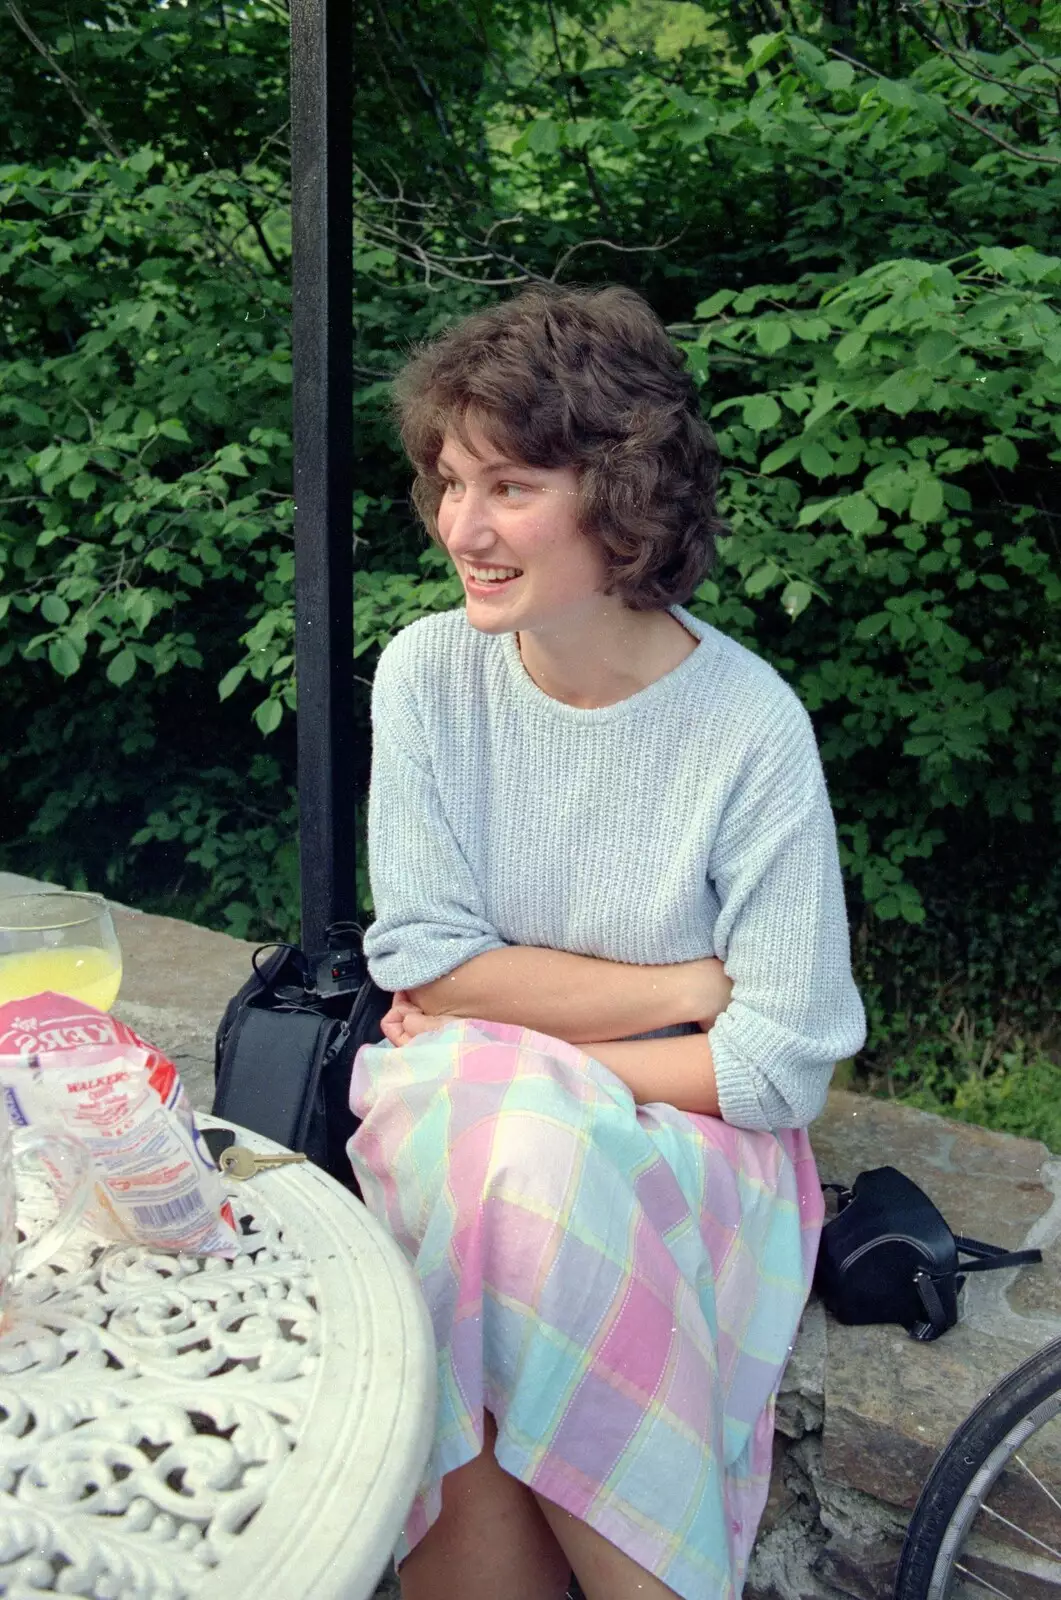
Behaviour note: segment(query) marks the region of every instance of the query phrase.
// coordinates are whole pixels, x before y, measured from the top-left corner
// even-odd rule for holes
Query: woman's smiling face
[[[575,468],[531,468],[504,459],[477,428],[469,424],[468,431],[474,454],[465,449],[451,431],[446,433],[436,467],[444,483],[437,517],[439,536],[465,584],[469,622],[488,631],[507,632],[586,622],[600,611],[603,598],[600,591],[607,574],[603,556],[577,526],[578,478]],[[473,584],[470,567],[518,568],[521,576],[492,590]]]

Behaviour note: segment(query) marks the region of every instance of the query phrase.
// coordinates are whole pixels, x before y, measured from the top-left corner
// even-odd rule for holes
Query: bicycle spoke
[[[1013,1458],[1024,1471],[1033,1481],[1042,1493],[1052,1504],[1056,1508],[1061,1512],[1061,1503],[1048,1487],[1026,1463],[1019,1454]]]
[[[999,1596],[1001,1600],[1019,1600],[1018,1596],[1009,1594],[971,1570],[956,1562],[954,1570],[966,1578],[977,1584],[994,1595]]]
[[[1029,1532],[996,1510],[988,1504],[984,1503],[981,1510],[1031,1542],[1037,1545],[1051,1556],[1061,1561],[1061,1552]]]

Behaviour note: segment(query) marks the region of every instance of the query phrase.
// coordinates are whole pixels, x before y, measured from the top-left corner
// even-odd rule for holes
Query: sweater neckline
[[[571,706],[550,696],[534,682],[523,663],[514,631],[500,635],[499,644],[517,697],[528,706],[559,721],[574,724],[595,724],[621,720],[640,713],[648,707],[671,696],[703,668],[705,660],[711,652],[703,647],[709,630],[707,625],[683,607],[675,604],[666,609],[700,641],[697,647],[674,668],[641,690],[608,706],[587,708]]]

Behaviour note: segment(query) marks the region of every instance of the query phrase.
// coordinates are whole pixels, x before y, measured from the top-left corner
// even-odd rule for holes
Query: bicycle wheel
[[[1008,1600],[1061,1600],[1061,1386],[1061,1343],[1061,1339],[1043,1348],[1002,1380],[970,1414],[949,1440],[926,1481],[909,1524],[896,1575],[894,1600],[982,1600],[990,1594]]]

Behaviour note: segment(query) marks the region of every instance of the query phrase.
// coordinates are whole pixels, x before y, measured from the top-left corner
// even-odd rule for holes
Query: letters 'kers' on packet
[[[240,1235],[220,1176],[198,1128],[175,1065],[120,1020],[72,998],[48,992],[0,1006],[0,1089],[11,1124],[66,1132],[82,1140],[92,1155],[95,1185],[84,1223],[103,1239],[143,1245],[166,1251],[233,1257],[241,1253]]]

